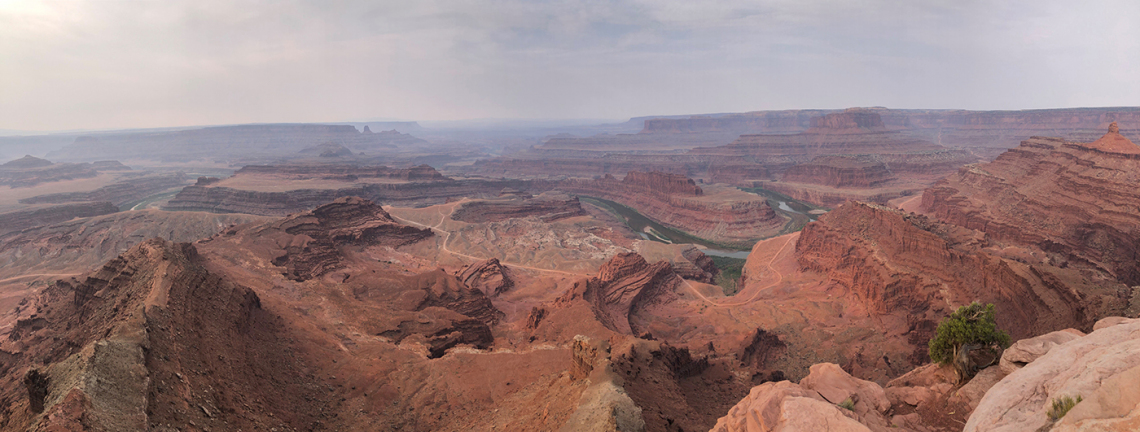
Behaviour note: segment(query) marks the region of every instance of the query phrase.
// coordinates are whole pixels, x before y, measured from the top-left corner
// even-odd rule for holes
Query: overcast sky
[[[0,0],[0,129],[39,130],[176,126],[257,122],[343,121],[387,118],[426,120],[497,118],[544,118],[623,119],[634,116],[862,106],[904,108],[1026,109],[1059,107],[1140,105],[1140,1],[914,1],[696,1],[436,1],[278,1],[34,2]]]

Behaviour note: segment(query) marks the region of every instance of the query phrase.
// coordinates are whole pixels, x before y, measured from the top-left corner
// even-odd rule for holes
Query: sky
[[[429,121],[475,119],[624,119],[637,116],[865,106],[900,108],[1012,109],[1140,105],[1140,1],[976,1],[966,0],[758,1],[718,0],[542,1],[507,0],[471,1],[288,1],[40,1],[0,0],[0,129],[25,130],[105,129],[276,122],[325,122],[386,119]]]

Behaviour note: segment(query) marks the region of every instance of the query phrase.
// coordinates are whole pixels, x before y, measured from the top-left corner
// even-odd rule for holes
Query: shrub
[[[954,364],[962,379],[966,377],[972,372],[964,369],[960,362],[956,361],[966,345],[970,345],[974,348],[987,348],[995,351],[1006,348],[1010,345],[1010,338],[1008,334],[998,329],[995,322],[994,304],[984,305],[974,302],[969,305],[961,307],[938,325],[934,338],[929,343],[929,354],[932,361],[941,364]]]
[[[854,411],[854,402],[852,398],[848,396],[848,398],[838,404],[839,407],[844,408],[850,411]]]
[[[1046,413],[1051,421],[1057,421],[1070,411],[1075,405],[1083,400],[1079,394],[1075,400],[1069,396],[1065,396],[1058,398],[1054,398],[1051,409]]]

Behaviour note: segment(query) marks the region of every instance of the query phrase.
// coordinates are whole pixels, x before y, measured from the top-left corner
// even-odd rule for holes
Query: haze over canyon
[[[887,2],[358,2],[226,3],[0,3],[0,257],[0,431],[916,431],[1140,431],[1140,202],[1139,9],[1130,2],[897,3]]]

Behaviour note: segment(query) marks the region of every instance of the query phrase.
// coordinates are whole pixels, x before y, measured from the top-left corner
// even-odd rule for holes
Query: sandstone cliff
[[[671,266],[663,260],[653,264],[648,263],[637,253],[623,253],[614,257],[600,268],[596,277],[576,282],[572,288],[560,298],[559,303],[569,303],[578,299],[583,299],[590,305],[597,319],[608,328],[619,333],[637,335],[645,331],[637,325],[637,315],[650,306],[670,301],[676,299],[675,289],[683,282],[672,270]]]
[[[996,304],[999,327],[1018,338],[1069,327],[1087,327],[1094,318],[1087,308],[1090,301],[1074,287],[1063,282],[1046,266],[1025,265],[995,256],[985,250],[988,241],[985,236],[974,231],[875,205],[851,202],[825,215],[805,227],[796,246],[796,257],[801,270],[825,273],[832,283],[843,287],[872,315],[894,315],[906,322],[911,332],[910,344],[915,348],[909,361],[916,366],[926,362],[926,344],[937,322],[956,307],[975,301]]]
[[[274,317],[262,310],[259,297],[247,288],[229,283],[208,272],[193,246],[153,240],[141,244],[84,277],[55,284],[16,311],[22,317],[0,345],[10,360],[0,366],[0,428],[15,430],[150,430],[172,422],[251,429],[309,425],[319,420],[329,401],[302,372],[304,366],[293,357],[280,355],[288,350],[289,341],[274,327]],[[255,397],[263,403],[251,404],[247,397]],[[31,376],[32,386],[20,381]]]
[[[67,221],[76,218],[103,215],[118,212],[119,208],[109,202],[85,202],[50,206],[38,206],[28,209],[0,214],[0,234],[18,231],[37,226],[44,226]]]
[[[121,181],[90,191],[39,195],[19,200],[20,203],[28,204],[45,203],[59,203],[89,201],[108,201],[117,206],[123,206],[129,203],[141,200],[156,193],[188,184],[189,179],[182,173],[173,173],[169,174],[155,174]]]
[[[587,214],[581,205],[577,197],[564,197],[560,198],[515,200],[507,201],[479,201],[465,204],[453,213],[451,219],[459,221],[473,223],[497,222],[515,218],[520,218],[536,216],[544,222],[550,222],[576,216],[582,216]]]
[[[1115,319],[1089,334],[1053,346],[1042,355],[1032,360],[1022,368],[1015,370],[987,391],[964,427],[966,432],[995,431],[1032,431],[1041,430],[1064,431],[1092,430],[1103,431],[1120,431],[1135,430],[1140,418],[1140,393],[1136,384],[1140,378],[1140,320],[1123,320]],[[1054,402],[1065,397],[1082,400],[1055,422],[1047,414]]]
[[[430,229],[422,229],[398,224],[379,206],[370,201],[355,197],[346,197],[318,207],[310,212],[295,214],[271,225],[270,229],[281,231],[292,236],[283,248],[282,254],[274,258],[274,264],[284,267],[284,273],[290,277],[301,281],[319,277],[344,266],[341,253],[337,250],[339,245],[380,245],[393,247],[418,242],[434,235]]]
[[[1064,264],[1085,265],[1130,285],[1140,284],[1140,198],[1140,154],[1140,149],[1115,132],[1110,132],[1094,143],[1072,143],[1060,139],[1035,137],[1006,152],[990,163],[964,167],[957,173],[937,183],[923,194],[922,205],[933,216],[950,223],[982,231],[1000,241],[1035,246]]]
[[[317,206],[342,197],[357,196],[386,204],[409,205],[444,202],[450,198],[465,197],[494,197],[505,188],[528,190],[548,190],[550,185],[540,182],[517,180],[461,180],[457,181],[440,181],[385,183],[346,183],[341,186],[321,189],[300,189],[281,191],[246,190],[234,187],[225,187],[218,184],[199,184],[187,186],[164,206],[163,210],[186,211],[204,211],[220,213],[241,213],[271,216],[280,216],[309,210]]]
[[[785,222],[784,218],[776,213],[763,198],[733,191],[718,195],[708,195],[691,180],[681,176],[662,173],[642,173],[630,172],[622,181],[610,176],[594,180],[566,180],[557,187],[567,192],[611,200],[633,208],[647,217],[666,225],[698,237],[717,242],[732,243],[745,243],[776,233]]]

